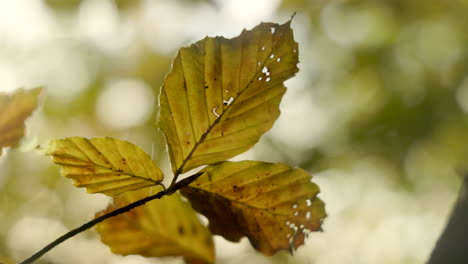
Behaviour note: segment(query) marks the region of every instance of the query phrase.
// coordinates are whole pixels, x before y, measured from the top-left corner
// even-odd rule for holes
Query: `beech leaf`
[[[163,173],[145,152],[137,146],[129,142],[111,138],[97,138],[89,139],[78,137],[64,138],[66,139],[53,140],[43,147],[39,147],[45,155],[52,155],[52,161],[61,166],[61,174],[66,177],[73,179],[73,182],[76,187],[86,187],[88,192],[93,193],[102,193],[112,196],[128,191],[155,185],[160,184],[163,178]]]
[[[325,216],[324,203],[316,196],[319,192],[319,187],[311,181],[311,176],[305,171],[301,169],[294,169],[283,163],[269,163],[254,161],[243,161],[239,162],[224,162],[206,167],[200,177],[181,191],[191,202],[194,209],[208,218],[210,231],[231,241],[238,241],[243,236],[247,236],[254,247],[263,254],[272,255],[279,250],[286,249],[292,250],[302,245],[309,232],[321,230],[321,223]]]
[[[208,229],[200,223],[195,213],[187,202],[183,202],[179,194],[175,193],[157,200],[154,200],[123,214],[111,218],[97,225],[97,229],[103,242],[110,247],[113,253],[124,255],[136,254],[148,257],[175,256],[181,256],[185,258],[187,263],[214,263],[214,248],[212,236]],[[114,204],[110,206],[104,211],[98,213],[98,216],[150,195],[147,189],[129,192],[119,196],[114,197]]]
[[[279,104],[286,89],[283,82],[293,76],[298,70],[298,45],[294,40],[289,21],[281,25],[273,23],[262,23],[250,31],[244,30],[241,35],[232,39],[221,37],[207,37],[186,48],[181,48],[173,62],[172,69],[165,79],[160,96],[160,111],[159,124],[166,137],[173,171],[177,175],[196,167],[226,160],[251,148],[265,132],[269,130],[280,114]]]
[[[20,89],[13,94],[9,95],[0,92],[0,156],[2,155],[2,148],[14,145],[23,137],[25,128],[24,122],[36,108],[38,103],[38,96],[42,89],[40,88],[36,88],[31,90],[26,90]]]

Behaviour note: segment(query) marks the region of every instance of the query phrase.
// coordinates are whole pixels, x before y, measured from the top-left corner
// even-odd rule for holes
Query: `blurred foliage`
[[[344,152],[327,155],[327,141],[319,148],[324,154],[321,159],[324,163],[310,163],[309,165],[318,169],[331,166],[326,160],[336,155],[375,155],[383,157],[403,170],[409,154],[416,144],[430,145],[441,140],[440,130],[455,129],[459,133],[453,133],[453,141],[462,143],[468,141],[468,133],[464,105],[468,98],[460,96],[461,85],[466,77],[468,62],[466,58],[468,43],[467,32],[468,18],[465,14],[468,9],[468,1],[318,1],[284,0],[281,7],[286,10],[300,10],[300,14],[307,14],[313,33],[309,35],[312,48],[325,53],[320,59],[339,61],[331,68],[321,65],[322,61],[317,62],[319,71],[315,76],[315,89],[327,90],[319,93],[326,101],[344,105],[347,113],[338,120],[347,131]],[[442,145],[432,151],[445,153],[453,151],[451,160],[447,160],[459,173],[466,170],[463,159],[468,153],[468,147],[464,152],[453,149],[453,144]],[[325,50],[315,43],[325,42],[333,45]],[[326,56],[333,53],[333,49],[339,50],[338,55]],[[450,175],[437,175],[437,177],[454,176]],[[315,60],[309,57],[301,60]],[[402,171],[402,177],[409,172]],[[334,61],[323,64],[334,64]]]

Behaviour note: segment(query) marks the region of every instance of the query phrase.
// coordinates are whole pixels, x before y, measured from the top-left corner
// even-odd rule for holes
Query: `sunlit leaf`
[[[325,216],[324,204],[317,196],[319,189],[317,185],[311,182],[311,176],[305,171],[301,169],[294,169],[282,163],[277,164],[253,161],[244,161],[240,162],[226,162],[210,166],[204,169],[204,174],[187,187],[182,189],[182,193],[191,201],[193,208],[207,217],[210,222],[209,227],[213,234],[218,234],[231,241],[237,241],[243,236],[247,236],[254,247],[266,255],[271,255],[282,249],[295,249],[304,243],[304,238],[309,232],[320,230],[322,221]]]
[[[124,192],[154,185],[160,184],[163,178],[162,172],[146,153],[140,148],[132,143],[111,138],[97,138],[89,139],[78,137],[65,138],[67,139],[53,140],[45,146],[39,148],[47,155],[51,155],[54,163],[62,166],[61,173],[64,176],[73,179],[74,185],[78,187],[86,187],[88,192],[93,193],[103,193],[111,196]]]
[[[111,248],[112,252],[123,255],[137,254],[148,257],[173,256],[183,256],[188,262],[199,263],[214,263],[214,248],[212,236],[208,229],[200,223],[195,213],[188,203],[182,201],[179,194],[176,193],[169,196],[165,196],[160,200],[154,200],[146,204],[121,215],[116,216],[98,224],[97,229],[101,236],[101,240]],[[114,198],[114,204],[97,215],[101,215],[134,201],[150,195],[148,189],[129,192]]]
[[[41,91],[41,88],[36,88],[31,90],[25,90],[21,89],[10,95],[0,93],[0,156],[2,153],[2,149],[5,147],[14,145],[23,137],[25,128],[24,122],[31,114],[37,106],[38,102],[38,96]]]
[[[269,130],[279,115],[279,104],[286,89],[283,82],[294,75],[298,70],[298,44],[294,41],[290,21],[282,25],[271,23],[262,23],[250,31],[244,30],[239,37],[231,39],[220,37],[208,37],[186,48],[181,48],[173,63],[171,72],[167,76],[161,90],[160,101],[160,126],[167,139],[173,171],[178,174],[204,164],[211,164],[228,159],[249,149],[258,141],[262,134]]]

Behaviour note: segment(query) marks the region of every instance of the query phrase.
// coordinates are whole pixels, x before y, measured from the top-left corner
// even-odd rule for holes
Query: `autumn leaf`
[[[145,152],[140,148],[132,143],[111,138],[97,138],[89,139],[78,137],[72,137],[64,139],[53,140],[45,146],[39,148],[47,155],[51,155],[54,163],[62,166],[61,173],[64,176],[73,179],[74,186],[81,187],[86,187],[88,192],[93,193],[103,193],[112,196],[128,191],[155,185],[160,184],[163,178],[163,173]]]
[[[113,217],[97,225],[97,230],[101,236],[101,240],[110,247],[113,253],[124,255],[136,254],[148,257],[175,256],[181,256],[185,258],[188,263],[214,263],[214,247],[211,234],[207,228],[200,223],[195,213],[189,203],[183,202],[178,192],[159,200],[155,200],[121,215]],[[104,211],[100,212],[97,216],[99,216],[120,207],[150,195],[147,189],[129,192],[114,198],[114,204],[110,206]]]
[[[275,164],[255,161],[243,161],[239,162],[225,162],[209,166],[203,170],[204,174],[188,186],[180,190],[191,201],[193,208],[209,219],[209,227],[212,233],[220,235],[231,241],[238,241],[243,236],[247,236],[254,247],[261,252],[267,255],[272,255],[280,249],[295,249],[304,243],[304,239],[309,232],[320,230],[322,221],[325,216],[324,204],[317,196],[319,189],[317,185],[311,182],[311,176],[305,171],[301,169],[293,169],[287,165],[280,163]]]
[[[250,31],[244,30],[241,35],[232,39],[226,39],[222,37],[207,37],[186,48],[181,48],[173,63],[171,72],[167,75],[160,94],[160,118],[159,124],[166,137],[173,171],[177,175],[199,166],[226,160],[251,148],[265,132],[269,130],[280,114],[279,104],[286,89],[283,82],[294,75],[298,70],[298,45],[294,40],[289,21],[282,25],[271,23],[262,23]]]
[[[14,145],[23,137],[25,128],[24,122],[36,108],[38,103],[38,96],[42,89],[40,88],[36,88],[31,90],[26,90],[20,89],[11,95],[0,93],[0,156],[2,153],[2,148]]]

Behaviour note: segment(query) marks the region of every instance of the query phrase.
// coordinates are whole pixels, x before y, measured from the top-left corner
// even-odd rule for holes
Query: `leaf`
[[[93,193],[103,193],[112,196],[128,191],[155,185],[160,184],[163,178],[163,173],[145,152],[140,148],[132,143],[111,138],[97,138],[89,139],[78,137],[72,137],[64,139],[53,140],[40,150],[47,155],[52,155],[52,161],[57,164],[62,166],[61,173],[64,176],[73,179],[74,186],[81,187],[86,187],[88,192]]]
[[[187,202],[183,202],[179,194],[175,193],[158,200],[154,200],[121,215],[116,216],[98,224],[97,229],[101,236],[101,240],[111,248],[112,252],[123,255],[137,254],[147,257],[176,256],[183,256],[188,262],[199,263],[214,263],[214,248],[212,236],[208,229],[200,223],[195,213]],[[114,205],[110,206],[104,211],[99,213],[97,216],[104,214],[122,206],[150,195],[147,189],[129,192],[114,198]]]
[[[254,247],[261,252],[267,255],[272,255],[280,249],[295,249],[304,243],[304,238],[309,232],[320,230],[322,221],[325,216],[324,204],[317,196],[319,189],[317,185],[311,182],[311,176],[305,171],[301,169],[293,169],[287,165],[280,163],[275,164],[255,161],[242,161],[240,162],[225,162],[207,167],[203,170],[204,174],[188,186],[181,189],[182,193],[191,201],[193,208],[209,219],[209,227],[212,233],[220,235],[231,241],[237,241],[243,236],[247,236]]]
[[[40,88],[36,88],[31,90],[26,90],[20,89],[11,95],[0,93],[0,156],[2,155],[2,148],[14,145],[24,136],[25,127],[24,122],[32,113],[36,108],[38,104],[38,97],[42,89]]]
[[[286,89],[283,82],[294,75],[298,70],[298,44],[294,41],[290,21],[282,25],[271,23],[262,23],[250,31],[244,30],[238,38],[208,37],[186,48],[181,48],[173,63],[171,72],[167,76],[161,90],[160,99],[160,119],[159,124],[166,137],[173,171],[177,175],[199,166],[226,160],[249,149],[258,141],[262,134],[269,130],[280,114],[279,104]]]

